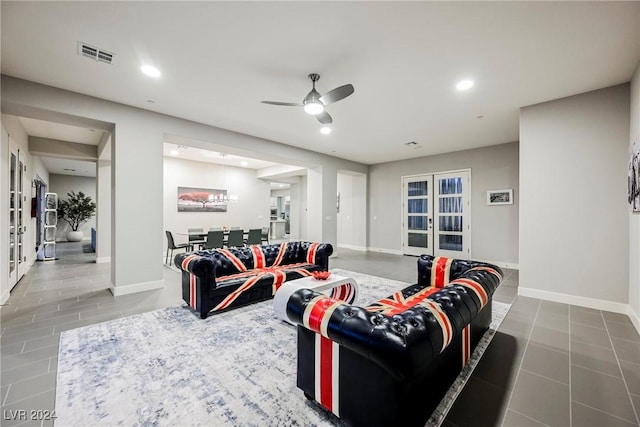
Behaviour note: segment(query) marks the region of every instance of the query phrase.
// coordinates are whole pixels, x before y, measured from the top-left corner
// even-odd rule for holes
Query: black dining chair
[[[244,246],[244,232],[245,231],[241,230],[231,229],[233,230],[230,230],[228,235],[227,246],[230,247],[240,247]]]
[[[207,237],[205,242],[203,246],[204,249],[209,249],[222,248],[224,239],[224,233],[221,229],[217,231],[210,231],[207,233]]]
[[[188,238],[189,242],[192,246],[199,245],[201,249],[205,242],[204,237],[203,239],[204,232],[203,228],[188,228]]]
[[[190,243],[184,243],[176,245],[171,232],[166,230],[166,235],[168,244],[167,251],[167,255],[165,259],[165,264],[169,264],[169,259],[173,257],[173,250],[178,249],[184,249],[188,251],[192,251],[194,246]]]
[[[263,227],[261,230],[261,243],[265,241],[268,245],[269,243],[269,227]]]
[[[248,236],[246,242],[247,245],[261,245],[262,241],[262,229],[249,229]]]

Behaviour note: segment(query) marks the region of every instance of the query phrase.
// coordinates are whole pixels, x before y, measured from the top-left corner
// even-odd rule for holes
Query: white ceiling
[[[30,118],[20,117],[21,122],[28,135],[33,136],[53,139],[77,143],[98,146],[104,132],[97,129],[92,129],[40,120]]]
[[[48,157],[40,157],[49,174],[53,174],[68,175],[90,177],[96,177],[96,162],[84,161],[72,159],[68,159]]]
[[[134,2],[2,2],[2,73],[14,76],[357,161],[372,164],[518,140],[519,107],[628,82],[640,58],[640,2]],[[355,86],[355,94],[327,108],[334,120],[332,135],[320,135],[318,122],[298,108],[263,105],[260,100],[300,102],[310,89],[309,72],[322,75],[316,87],[322,93],[349,82]],[[112,66],[77,55],[78,40],[115,53]],[[163,74],[158,80],[146,77],[138,69],[144,62],[157,66]],[[468,92],[456,92],[455,83],[464,78],[474,79],[476,85]],[[417,141],[419,148],[404,146],[407,141]]]
[[[170,157],[215,164],[252,169],[259,169],[278,165],[278,163],[244,157],[231,154],[222,153],[193,147],[168,143],[163,143],[163,153],[165,157]]]

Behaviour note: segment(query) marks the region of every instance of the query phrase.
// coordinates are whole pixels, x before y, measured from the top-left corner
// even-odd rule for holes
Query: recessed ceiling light
[[[174,156],[178,156],[179,155],[179,151],[174,149],[175,150],[171,150],[170,153],[170,154]]]
[[[144,65],[141,67],[141,71],[146,75],[150,77],[157,78],[161,76],[161,74],[159,70],[155,67],[150,65]]]
[[[248,162],[246,161],[242,161],[241,164],[242,167],[246,167],[248,166]]]
[[[331,127],[325,126],[321,128],[320,131],[323,135],[327,135],[331,133],[332,131]]]
[[[474,82],[470,80],[463,80],[459,82],[458,82],[456,86],[457,90],[461,91],[470,89],[474,84]]]

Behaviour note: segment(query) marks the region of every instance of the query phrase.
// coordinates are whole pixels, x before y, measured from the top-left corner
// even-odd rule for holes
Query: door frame
[[[400,180],[401,208],[400,211],[400,253],[403,255],[413,255],[405,252],[405,237],[404,232],[405,210],[404,204],[406,199],[403,188],[405,179],[416,178],[427,176],[432,176],[431,188],[433,189],[432,194],[432,212],[433,225],[431,234],[432,238],[431,244],[433,249],[433,254],[437,257],[437,247],[435,244],[435,220],[435,200],[436,176],[443,175],[461,173],[468,173],[468,188],[466,204],[466,208],[467,226],[466,225],[467,258],[462,259],[472,259],[472,242],[471,237],[472,233],[471,224],[471,217],[472,207],[471,203],[472,197],[472,190],[471,186],[472,178],[471,168],[462,168],[452,170],[433,172],[417,173],[419,174],[401,175]]]

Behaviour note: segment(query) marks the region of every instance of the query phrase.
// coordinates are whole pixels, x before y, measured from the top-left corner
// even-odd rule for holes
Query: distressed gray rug
[[[271,300],[201,319],[185,306],[176,306],[64,332],[61,336],[58,364],[56,399],[57,426],[322,426],[341,425],[341,421],[305,398],[296,385],[296,329],[275,316]],[[439,426],[510,306],[494,301],[493,322],[468,364],[430,419],[429,426]],[[358,305],[366,305],[407,285],[401,282],[333,268],[335,273],[356,278],[360,286]]]

